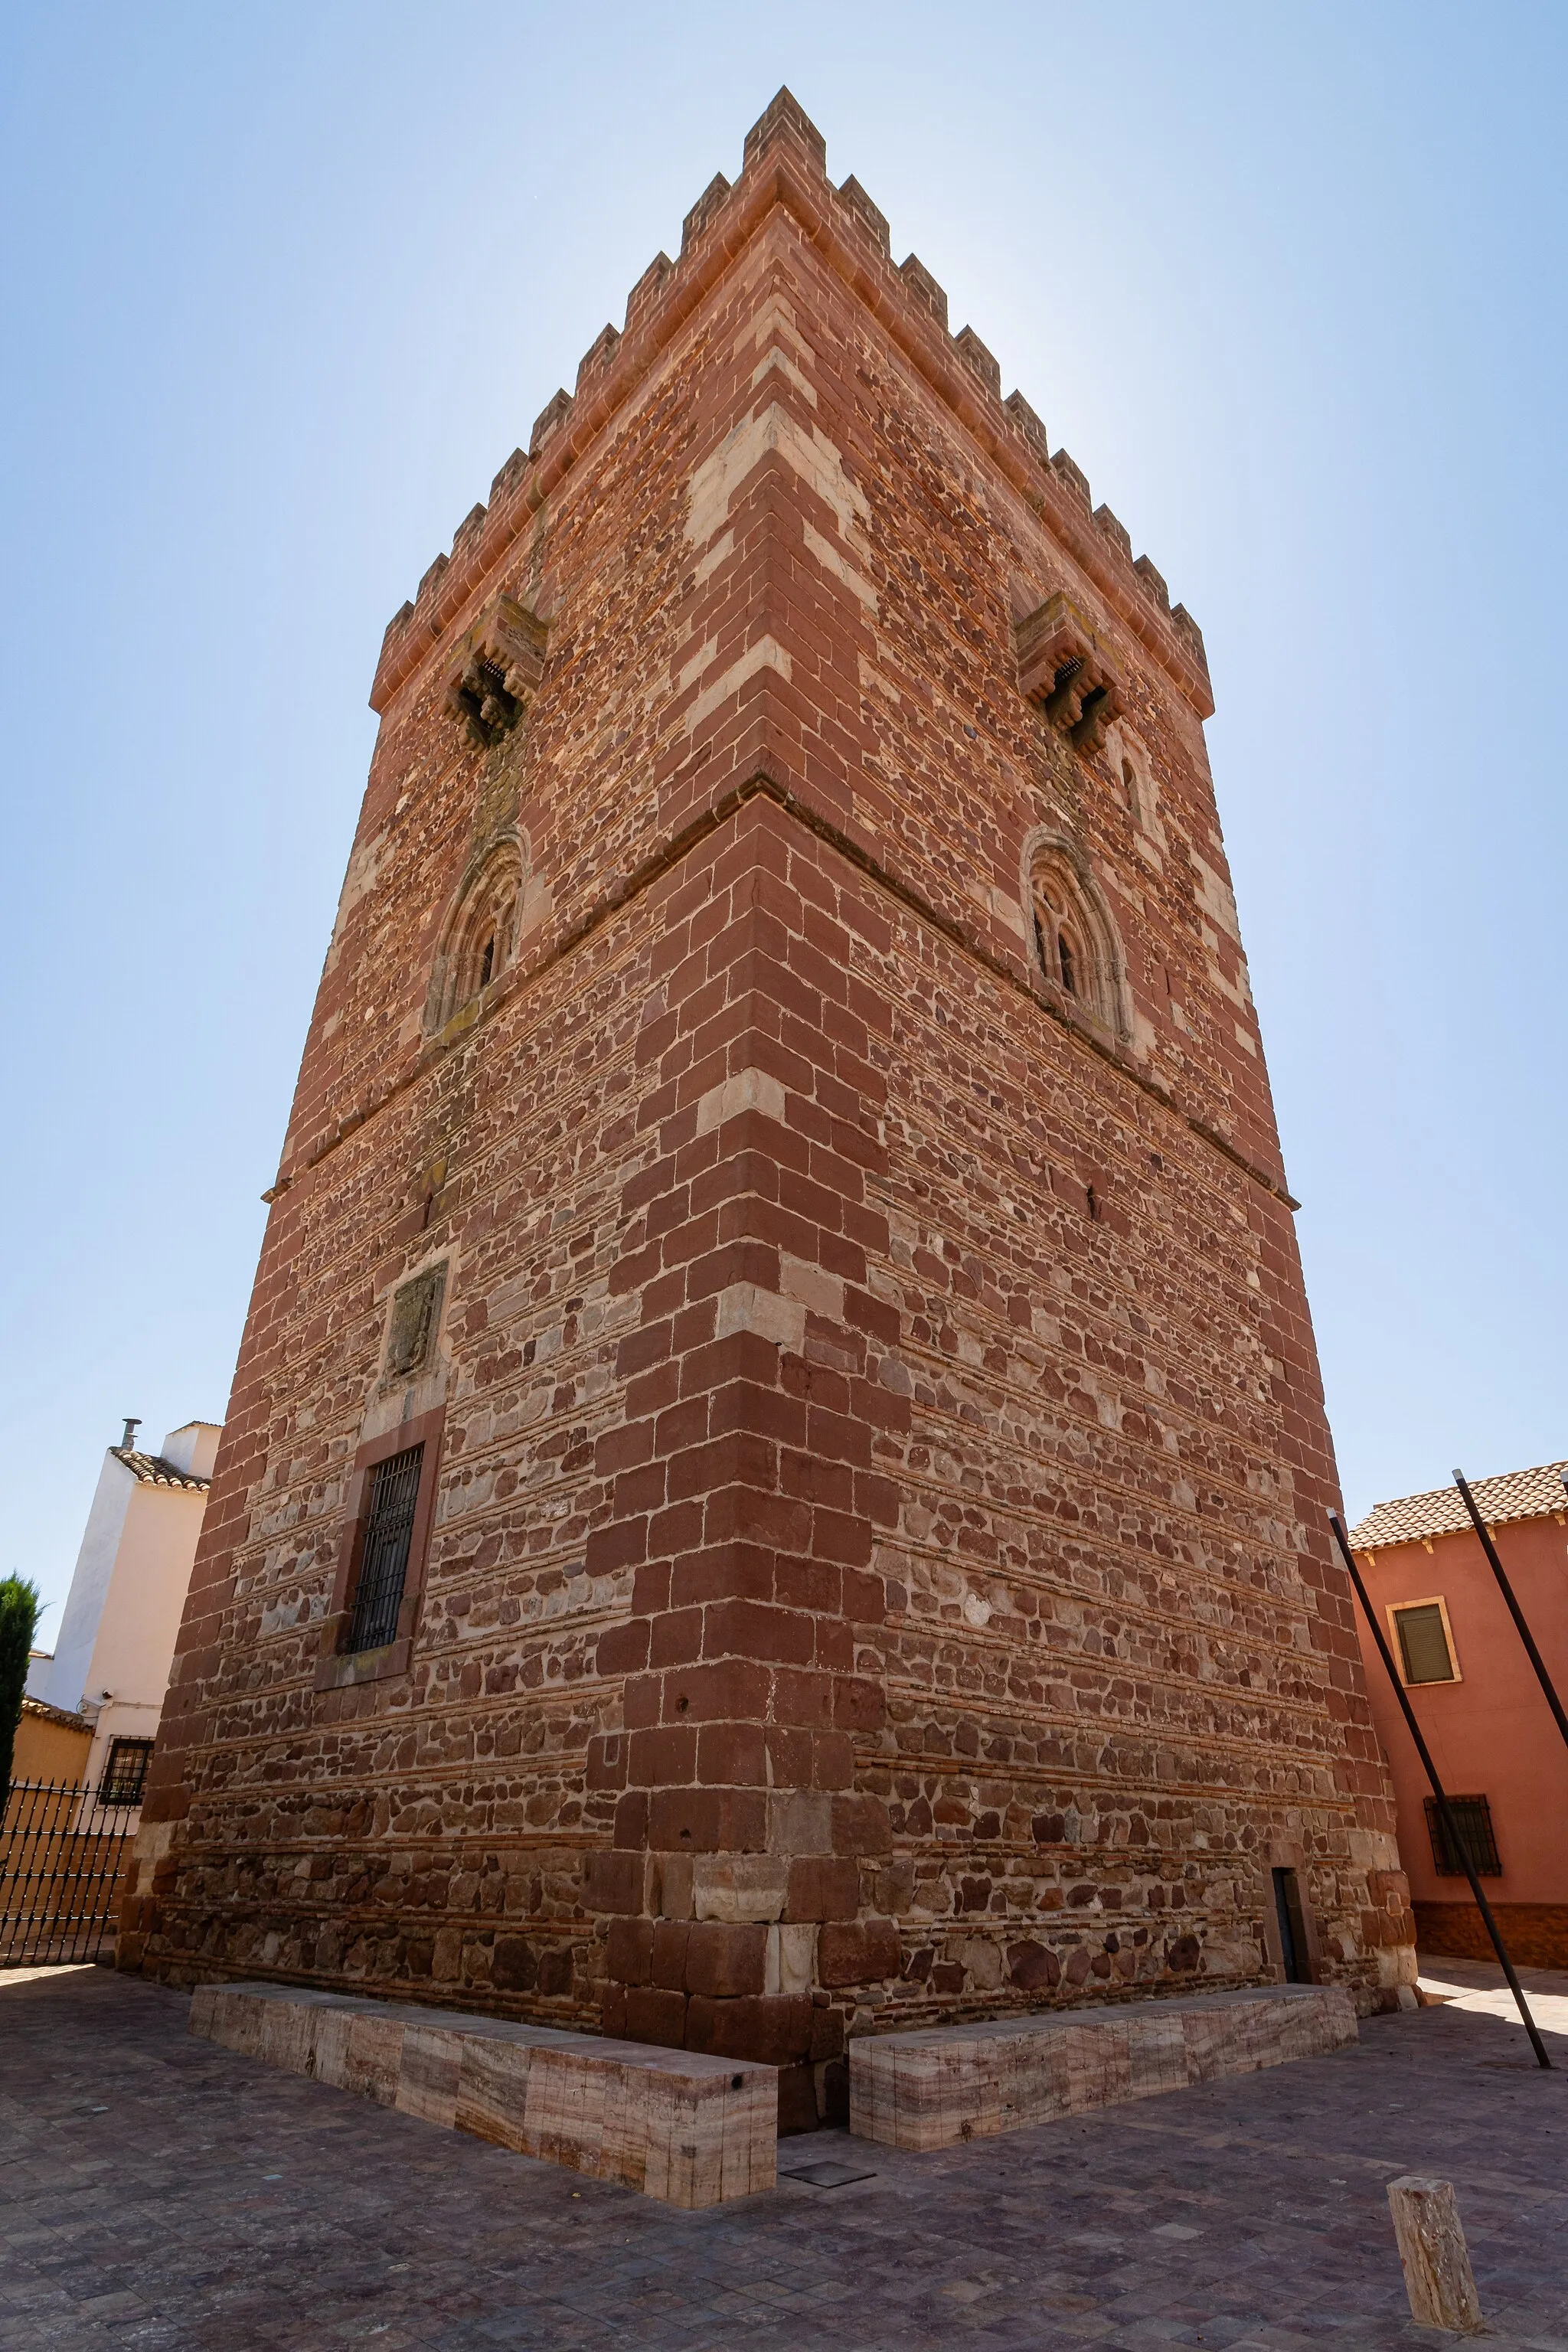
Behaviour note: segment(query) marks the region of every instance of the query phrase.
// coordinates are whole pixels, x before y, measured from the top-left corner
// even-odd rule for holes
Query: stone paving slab
[[[750,2200],[687,2213],[268,2068],[187,2036],[184,1996],[86,1968],[19,1981],[0,1974],[0,2352],[1160,2352],[1173,2345],[1222,2352],[1427,2352],[1447,2340],[1410,2323],[1386,2204],[1387,2179],[1415,2170],[1454,2180],[1495,2352],[1568,2352],[1568,2036],[1552,2037],[1566,2071],[1540,2074],[1516,2026],[1450,2005],[1364,2022],[1356,2048],[931,2154],[908,2154],[828,2133],[784,2143],[784,2166],[831,2165],[871,2175],[824,2189],[793,2178]]]
[[[451,2011],[264,1982],[203,1984],[189,2001],[188,2031],[226,2049],[527,2155],[693,2210],[774,2186],[778,2096],[775,2067]]]

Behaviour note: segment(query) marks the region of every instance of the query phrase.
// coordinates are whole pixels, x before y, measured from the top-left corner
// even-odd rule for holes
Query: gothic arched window
[[[1029,863],[1029,904],[1035,956],[1045,979],[1078,1010],[1114,1031],[1121,1030],[1119,960],[1110,924],[1095,893],[1063,845],[1043,845]]]
[[[514,949],[522,879],[521,859],[516,842],[500,843],[466,878],[448,919],[434,971],[426,1013],[426,1028],[436,1032],[475,1000],[508,968]]]

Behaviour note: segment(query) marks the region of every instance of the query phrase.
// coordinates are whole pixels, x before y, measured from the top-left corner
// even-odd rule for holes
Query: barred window
[[[1455,1820],[1462,1847],[1478,1876],[1500,1876],[1502,1873],[1487,1796],[1475,1794],[1449,1797],[1448,1804]],[[1436,1872],[1442,1875],[1463,1875],[1463,1863],[1455,1849],[1435,1797],[1429,1797],[1424,1801]]]
[[[141,1804],[154,1742],[151,1739],[118,1738],[111,1742],[98,1792],[98,1801],[101,1806],[133,1807]]]
[[[1410,1685],[1456,1681],[1458,1677],[1442,1602],[1435,1601],[1393,1611],[1405,1682]]]
[[[373,1469],[347,1650],[353,1653],[382,1648],[395,1639],[408,1563],[425,1448],[422,1444],[382,1461]]]

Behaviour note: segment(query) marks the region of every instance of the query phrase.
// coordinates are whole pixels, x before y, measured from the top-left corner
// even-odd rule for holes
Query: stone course
[[[835,2130],[788,2145],[775,2191],[689,2213],[247,2061],[187,2033],[185,1996],[100,1969],[21,1982],[0,1977],[0,2352],[1419,2352],[1445,2340],[1412,2326],[1385,2193],[1389,2180],[1415,2170],[1453,2181],[1495,2352],[1561,2352],[1568,2343],[1568,2072],[1540,2075],[1516,2026],[1450,2006],[1370,2020],[1354,2049],[922,2156],[868,2146]],[[791,2175],[834,2163],[862,2177],[828,2189]]]

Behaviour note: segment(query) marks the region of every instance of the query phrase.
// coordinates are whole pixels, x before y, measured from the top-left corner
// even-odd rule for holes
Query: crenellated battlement
[[[658,253],[628,295],[623,330],[606,324],[580,361],[574,392],[559,389],[534,422],[526,451],[515,450],[493,479],[489,505],[476,505],[459,526],[449,554],[438,555],[387,627],[370,699],[380,712],[457,620],[556,482],[625,402],[763,209],[781,196],[919,362],[936,389],[991,447],[1047,522],[1203,718],[1213,710],[1203,635],[1183,604],[1171,605],[1164,579],[1145,554],[1133,558],[1131,536],[1107,505],[1094,509],[1089,481],[1064,448],[1051,454],[1045,425],[1019,391],[1002,397],[1000,364],[971,325],[950,331],[947,292],[913,253],[894,267],[889,223],[853,175],[835,189],[826,177],[826,142],[786,88],[781,90],[746,136],[739,181],[717,173],[684,219],[679,259]]]

